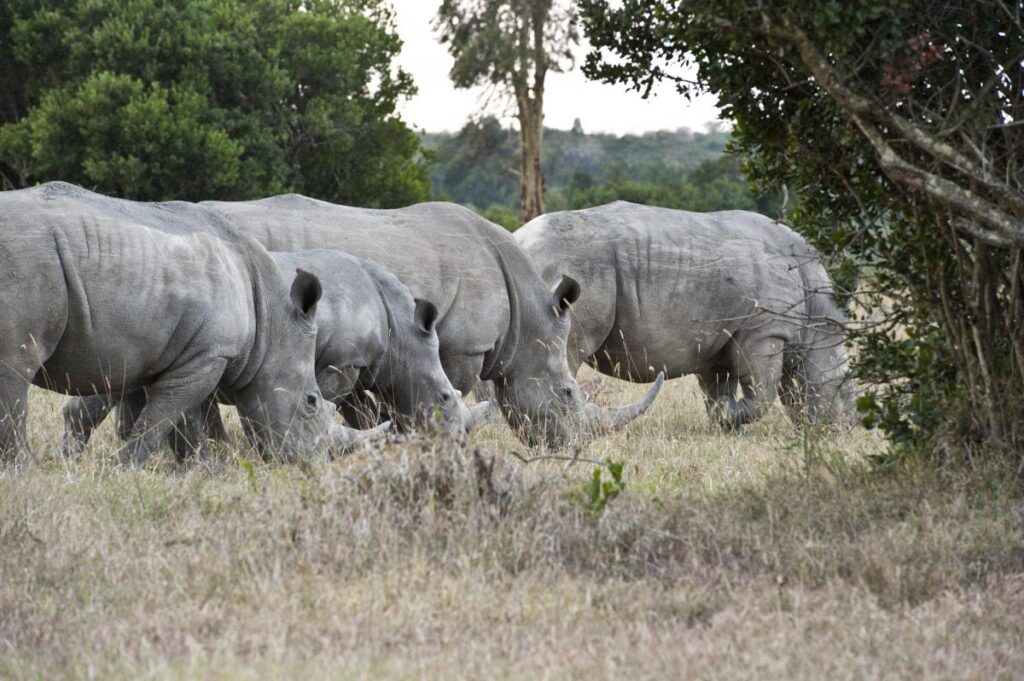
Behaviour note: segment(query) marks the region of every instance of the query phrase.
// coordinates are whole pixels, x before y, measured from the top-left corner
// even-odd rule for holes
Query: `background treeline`
[[[583,208],[620,200],[697,211],[744,209],[777,216],[780,206],[778,194],[754,194],[742,174],[738,159],[724,153],[731,135],[726,132],[659,131],[636,135],[587,134],[578,119],[572,130],[545,129],[542,166],[547,188],[546,207],[548,211]],[[429,171],[433,198],[466,204],[511,230],[518,226],[519,185],[517,180],[519,145],[518,133],[491,116],[467,123],[458,133],[427,133],[421,138],[434,159]]]

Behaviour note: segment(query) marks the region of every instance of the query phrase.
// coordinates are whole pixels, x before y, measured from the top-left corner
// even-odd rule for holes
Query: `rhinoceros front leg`
[[[801,425],[807,417],[807,411],[808,397],[805,385],[790,371],[784,368],[780,382],[779,397],[792,423],[796,425]]]
[[[732,427],[731,415],[737,408],[736,394],[739,383],[738,379],[726,367],[715,367],[698,373],[698,383],[704,395],[706,408],[709,416],[712,420],[727,427]]]
[[[490,380],[481,381],[473,388],[473,394],[478,403],[486,401],[492,403],[496,403],[496,396],[494,382]]]
[[[28,381],[12,372],[3,371],[4,376],[0,382],[0,461],[10,459],[20,451],[28,449],[26,434],[26,421],[28,390]]]
[[[65,459],[75,460],[80,457],[92,434],[107,416],[117,402],[113,396],[104,394],[97,395],[68,397],[62,408],[64,427],[60,445],[60,453]]]
[[[147,401],[147,394],[144,389],[135,391],[124,396],[117,404],[117,420],[116,427],[118,436],[122,441],[126,441],[131,437],[135,423],[137,422]]]
[[[183,414],[181,419],[175,424],[168,438],[171,447],[175,453],[178,463],[184,463],[193,457],[205,461],[208,457],[206,433],[208,402],[204,401],[202,405]]]
[[[737,378],[743,392],[743,398],[736,402],[729,414],[729,424],[735,427],[756,421],[763,415],[765,408],[775,400],[778,394],[778,388],[783,372],[783,342],[781,338],[769,337],[740,344],[735,349],[734,356]]]
[[[206,451],[206,443],[202,430],[203,422],[203,410],[193,410],[184,414],[169,432],[166,442],[175,453],[177,462],[182,463],[195,453],[205,457]],[[124,442],[130,440],[136,424],[139,420],[148,401],[148,391],[140,390],[127,395],[119,404],[117,428],[119,436]]]
[[[204,401],[200,411],[189,420],[189,416],[185,414],[185,421],[178,423],[169,436],[168,442],[180,461],[197,452],[202,456],[206,454],[206,440],[226,441],[227,437],[226,429],[220,415],[218,403],[215,395],[211,395]],[[139,391],[126,397],[118,406],[118,431],[120,439],[125,440],[129,438],[146,402],[145,391]],[[197,430],[196,426],[201,426],[201,430]]]
[[[210,395],[203,405],[203,414],[204,434],[207,439],[222,442],[227,442],[227,431],[220,413],[219,403],[215,395]]]
[[[226,360],[219,358],[213,360],[193,361],[166,372],[147,388],[146,402],[133,426],[127,444],[118,452],[120,461],[139,466],[144,465],[150,454],[159,448],[177,425],[191,412],[194,421],[200,421],[195,416],[201,405],[215,390],[226,365]]]
[[[358,388],[347,395],[337,398],[333,402],[349,426],[362,430],[372,429],[384,422],[390,420],[390,415],[387,406],[376,397],[364,389]]]
[[[460,391],[463,395],[467,395],[474,390],[480,381],[480,377],[485,361],[485,354],[448,354],[442,353],[441,358],[442,368],[454,389]]]

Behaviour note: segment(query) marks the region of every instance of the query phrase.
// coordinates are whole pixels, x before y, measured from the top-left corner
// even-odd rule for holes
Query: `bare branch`
[[[531,457],[525,457],[521,454],[513,450],[508,450],[514,457],[527,464],[542,460],[549,460],[564,461],[572,463],[587,463],[607,468],[611,468],[607,462],[584,458],[576,456],[556,455],[539,455]]]
[[[890,179],[913,190],[925,193],[937,201],[969,216],[975,217],[975,221],[959,221],[967,233],[992,245],[1002,247],[1024,245],[1024,221],[1007,212],[978,194],[962,187],[958,184],[914,165],[896,152],[878,127],[868,121],[878,115],[878,107],[869,99],[847,88],[832,65],[813,45],[807,35],[787,21],[780,27],[765,13],[761,13],[766,29],[773,35],[793,43],[805,65],[821,86],[851,118],[877,153],[881,167]],[[975,171],[968,174],[1005,199],[1012,205],[1024,207],[1024,199],[947,144],[934,139],[898,116],[886,111],[884,120],[929,154],[952,165]]]

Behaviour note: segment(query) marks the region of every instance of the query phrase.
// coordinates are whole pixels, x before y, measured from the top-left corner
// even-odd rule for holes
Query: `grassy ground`
[[[1021,484],[999,467],[871,475],[863,461],[884,443],[864,430],[800,440],[778,412],[741,434],[723,434],[709,426],[692,382],[670,383],[651,414],[622,433],[591,446],[584,456],[625,461],[626,490],[597,517],[578,499],[596,467],[545,461],[523,464],[508,452],[526,453],[502,425],[485,428],[462,452],[427,442],[363,453],[338,462],[283,466],[239,463],[244,453],[224,446],[211,469],[176,470],[168,461],[142,472],[112,467],[106,458],[116,445],[107,425],[80,462],[69,466],[52,456],[59,434],[59,398],[36,392],[30,424],[39,461],[0,472],[0,678],[375,678],[379,677],[658,678],[1023,678],[1024,670],[1024,525]],[[640,388],[602,379],[597,399],[608,404],[638,394]]]

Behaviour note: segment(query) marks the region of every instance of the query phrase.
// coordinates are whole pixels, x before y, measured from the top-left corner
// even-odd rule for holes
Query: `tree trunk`
[[[541,165],[541,153],[543,129],[543,115],[538,101],[527,97],[520,101],[520,134],[521,144],[520,187],[521,191],[520,208],[520,222],[523,224],[544,213],[544,201],[545,185]]]

